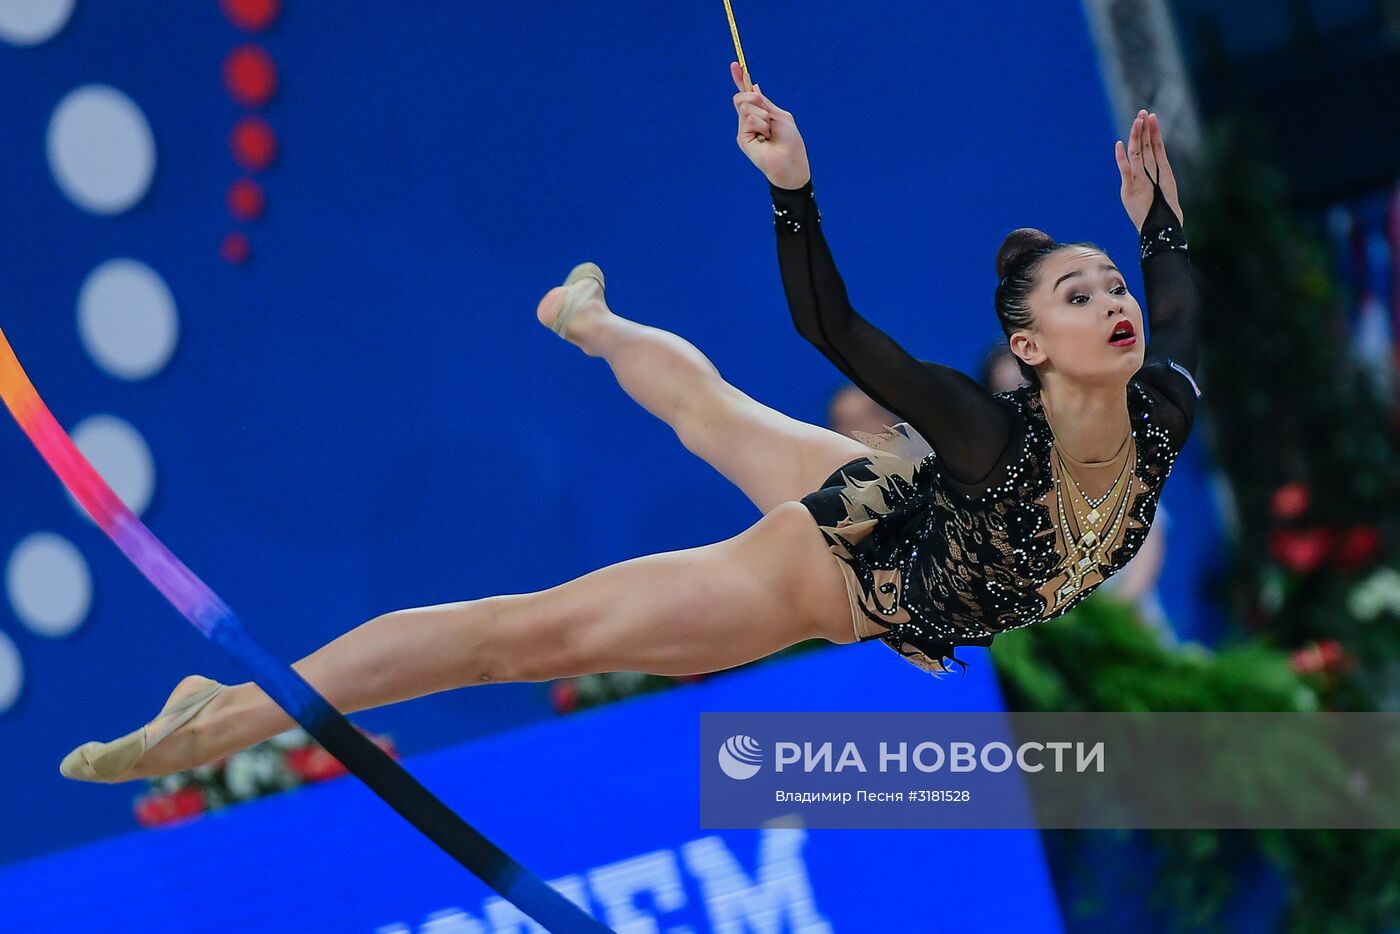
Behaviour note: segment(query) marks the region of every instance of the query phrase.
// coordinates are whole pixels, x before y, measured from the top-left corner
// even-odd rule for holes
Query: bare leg
[[[760,403],[728,384],[709,360],[694,345],[675,334],[619,317],[599,299],[581,306],[569,324],[568,339],[590,355],[605,358],[625,392],[646,409],[670,425],[686,448],[717,469],[765,512],[786,501],[798,499],[817,488],[823,480],[843,464],[868,452],[866,445],[823,428],[796,420]],[[552,289],[539,303],[537,315],[546,326],[554,322],[564,301],[564,288]],[[592,288],[592,284],[578,284],[574,288]]]
[[[642,557],[604,568],[544,591],[392,612],[367,621],[292,666],[342,712],[349,713],[451,689],[493,682],[542,681],[594,672],[630,670],[673,675],[723,670],[762,657],[811,637],[842,643],[855,641],[843,578],[811,516],[803,506],[792,501],[774,509],[739,536],[712,545]],[[290,728],[295,723],[253,682],[228,687],[193,720],[148,751],[129,778],[165,774],[219,758]]]

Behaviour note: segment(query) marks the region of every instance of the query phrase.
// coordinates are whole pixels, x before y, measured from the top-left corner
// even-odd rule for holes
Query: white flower
[[[631,691],[639,689],[646,680],[646,673],[627,670],[615,672],[613,676],[615,684],[624,691]]]
[[[1371,621],[1384,612],[1390,612],[1400,616],[1400,572],[1391,567],[1382,567],[1373,572],[1368,578],[1355,587],[1347,599],[1347,606],[1352,615],[1363,621]]]
[[[245,752],[234,755],[229,761],[225,770],[225,782],[231,795],[240,800],[248,800],[258,796],[257,768],[254,759]]]
[[[271,738],[268,742],[276,749],[283,750],[299,748],[308,744],[309,737],[305,730],[300,727],[294,727]]]
[[[283,757],[281,752],[275,749],[266,748],[263,755],[259,756],[256,763],[255,774],[258,781],[263,787],[269,787],[277,784],[283,767]]]

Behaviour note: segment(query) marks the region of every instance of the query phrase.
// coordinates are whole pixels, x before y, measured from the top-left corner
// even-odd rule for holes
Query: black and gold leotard
[[[1073,481],[1060,467],[1039,389],[1026,387],[993,395],[961,371],[913,357],[853,309],[824,237],[811,182],[796,191],[770,186],[782,279],[796,329],[872,399],[905,420],[882,436],[868,438],[871,454],[848,464],[802,500],[816,520],[845,577],[856,640],[881,639],[912,663],[935,674],[945,672],[959,645],[989,645],[996,634],[1062,615],[1130,561],[1145,540],[1165,480],[1191,429],[1200,392],[1191,373],[1196,367],[1200,305],[1179,220],[1158,189],[1140,235],[1149,337],[1143,365],[1126,384],[1132,429],[1121,460],[1086,467],[1120,464],[1130,485],[1104,532],[1103,561],[1073,560],[1062,530],[1065,492]]]

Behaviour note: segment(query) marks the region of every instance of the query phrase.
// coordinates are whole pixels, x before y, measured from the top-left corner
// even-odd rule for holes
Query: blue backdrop
[[[279,137],[279,158],[259,179],[268,195],[266,217],[245,226],[254,254],[242,267],[221,260],[226,186],[239,175],[226,141],[241,111],[220,86],[223,58],[243,37],[210,4],[80,3],[63,33],[34,49],[0,45],[0,196],[8,232],[0,260],[0,321],[63,425],[108,412],[134,425],[152,451],[158,481],[145,520],[289,662],[365,619],[395,608],[544,588],[609,562],[729,537],[757,517],[750,504],[618,390],[605,365],[557,339],[534,320],[535,302],[579,260],[594,259],[609,273],[609,300],[620,313],[687,335],[740,387],[779,409],[816,422],[838,374],[791,330],[777,272],[765,181],[736,148],[728,31],[720,3],[496,4],[287,3],[274,29],[256,39],[276,61],[281,87],[263,113]],[[768,96],[795,114],[808,145],[826,228],[856,305],[919,355],[971,370],[998,330],[991,307],[994,252],[1009,228],[1034,224],[1063,239],[1094,238],[1132,270],[1136,235],[1120,208],[1108,110],[1082,13],[1074,0],[1018,0],[997,4],[785,2],[736,4],[749,64]],[[96,787],[62,781],[56,763],[78,741],[120,735],[150,717],[183,674],[243,678],[174,613],[71,506],[17,430],[0,430],[0,558],[37,529],[66,536],[87,558],[96,597],[87,623],[65,639],[36,635],[0,600],[0,627],[18,647],[27,674],[23,696],[0,720],[0,796],[6,815],[0,862],[129,829],[132,786]],[[89,81],[114,85],[140,106],[155,136],[159,164],[151,190],[130,212],[103,218],[78,209],[57,187],[45,159],[45,127],[60,98]],[[85,352],[75,323],[77,291],[93,268],[114,257],[134,257],[160,273],[179,306],[180,342],[171,363],[149,381],[123,382],[105,374]],[[443,695],[358,717],[412,753],[549,716],[543,685],[503,685]],[[1164,499],[1175,519],[1163,592],[1168,610],[1192,630],[1198,569],[1210,558],[1196,440],[1178,463]],[[960,690],[957,681],[925,681],[929,694]]]

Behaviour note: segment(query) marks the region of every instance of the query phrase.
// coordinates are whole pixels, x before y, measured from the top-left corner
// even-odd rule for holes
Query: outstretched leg
[[[620,317],[608,309],[601,295],[579,307],[567,328],[567,338],[590,355],[605,358],[626,394],[671,426],[685,447],[711,465],[743,491],[762,512],[814,490],[841,465],[869,452],[865,445],[837,433],[792,418],[758,402],[726,382],[711,362],[692,344],[675,334]],[[536,311],[540,321],[548,326],[554,323],[564,303],[565,289],[559,286],[545,295]],[[591,279],[569,287],[599,291]]]
[[[855,641],[843,578],[810,514],[800,503],[790,502],[775,508],[739,536],[711,545],[641,557],[604,568],[548,590],[392,612],[363,623],[292,666],[339,710],[349,713],[461,687],[493,682],[538,681],[598,672],[626,670],[672,675],[718,671],[748,662],[812,637],[843,643]],[[219,758],[290,728],[295,723],[253,682],[227,687],[196,717],[149,750],[126,779],[166,774]]]

